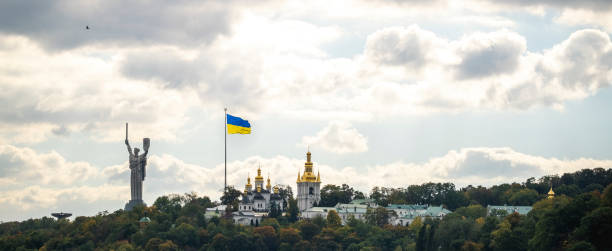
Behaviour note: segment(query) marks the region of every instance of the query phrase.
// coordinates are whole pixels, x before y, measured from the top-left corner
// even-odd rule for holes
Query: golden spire
[[[245,193],[251,190],[252,184],[251,186],[250,178],[250,174],[248,174],[247,183],[245,186]]]
[[[301,179],[300,181],[300,170],[298,170],[298,178],[297,182],[300,183]]]
[[[317,174],[317,178],[316,182],[321,182],[320,177],[320,173],[318,170]]]
[[[300,181],[303,182],[317,182],[317,178],[315,176],[313,172],[313,164],[311,161],[311,154],[308,150],[307,155],[307,160],[305,163],[305,169]]]
[[[271,190],[271,186],[269,172],[268,175],[266,188],[269,192]]]
[[[255,178],[256,183],[257,181],[261,181],[263,184],[263,176],[261,174],[261,168],[260,166],[258,167],[257,176]]]
[[[550,198],[554,198],[555,194],[552,188],[552,184],[551,187],[548,193],[548,194],[547,198],[552,199]]]

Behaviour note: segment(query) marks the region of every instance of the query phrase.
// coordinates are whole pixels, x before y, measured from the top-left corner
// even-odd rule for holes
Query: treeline
[[[474,204],[479,204],[485,207],[489,205],[502,205],[529,206],[544,198],[552,185],[556,194],[574,197],[582,193],[594,191],[602,191],[606,185],[612,183],[612,169],[594,168],[596,169],[585,169],[572,173],[566,173],[562,175],[545,176],[538,179],[530,178],[522,183],[516,183],[495,185],[491,187],[475,186],[470,185],[459,189],[452,183],[426,183],[419,185],[413,185],[403,188],[374,187],[370,192],[370,198],[376,201],[379,205],[386,206],[390,204],[407,204],[442,205],[447,209],[452,210]],[[321,199],[320,206],[333,206],[339,203],[347,203],[354,199],[365,198],[362,192],[357,191],[345,184],[341,186],[327,184],[321,190]]]
[[[288,214],[266,219],[256,226],[239,226],[232,223],[230,218],[204,219],[204,210],[215,205],[208,197],[200,197],[194,194],[161,196],[149,207],[138,207],[129,212],[121,210],[111,213],[103,212],[91,217],[78,217],[71,221],[64,220],[58,221],[49,217],[0,224],[0,250],[237,250],[460,250],[612,250],[612,185],[609,179],[610,171],[583,170],[578,172],[558,177],[545,177],[537,181],[530,179],[523,184],[506,184],[497,186],[502,195],[482,196],[492,201],[508,202],[513,195],[524,189],[534,190],[538,195],[532,211],[525,215],[488,216],[479,196],[471,196],[468,188],[457,189],[435,183],[422,184],[418,187],[443,191],[452,191],[459,196],[463,196],[469,205],[461,206],[441,220],[416,218],[409,226],[389,226],[389,214],[384,207],[369,210],[364,221],[349,219],[346,225],[341,225],[339,215],[332,211],[325,219],[298,220],[295,200],[288,196]],[[413,203],[412,198],[425,199],[419,203],[439,201],[448,204],[440,193],[428,193],[424,196],[408,197],[411,186],[400,192],[385,192],[378,188],[382,196],[375,199],[381,203]],[[555,186],[576,186],[571,193],[559,194],[552,199],[540,199],[550,188],[549,181]],[[352,190],[347,186],[338,186],[327,190],[339,192]],[[140,223],[139,219],[146,216],[151,219],[151,223]],[[335,200],[350,200],[338,193]],[[353,190],[351,199],[363,196]],[[562,177],[571,177],[564,179],[570,183],[562,183]],[[496,191],[492,186],[485,191]]]

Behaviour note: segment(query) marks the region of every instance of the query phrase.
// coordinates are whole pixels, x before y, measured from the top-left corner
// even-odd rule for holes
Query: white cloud
[[[0,135],[7,143],[15,142],[32,143],[43,141],[55,135],[62,136],[75,132],[79,132],[96,139],[104,141],[123,137],[122,124],[127,121],[133,123],[135,135],[142,133],[151,135],[155,134],[157,138],[167,140],[176,140],[176,132],[187,120],[186,109],[196,103],[193,94],[164,89],[152,84],[126,79],[116,72],[115,67],[124,51],[93,47],[59,53],[47,53],[27,38],[16,36],[0,36],[0,85],[4,91],[0,95],[0,115],[3,119],[0,125],[3,131]]]
[[[566,40],[543,52],[526,51],[527,40],[515,32],[505,30],[469,33],[454,41],[417,26],[376,28],[366,39],[363,51],[356,55],[340,58],[330,56],[324,48],[330,44],[354,36],[358,29],[341,23],[332,25],[320,24],[304,17],[300,11],[276,17],[273,10],[250,9],[240,12],[240,18],[231,18],[232,32],[224,28],[214,38],[202,37],[206,42],[181,46],[180,42],[161,39],[157,42],[131,44],[130,35],[123,40],[118,35],[116,43],[92,43],[89,39],[80,40],[58,52],[51,53],[40,46],[42,38],[29,34],[0,36],[0,117],[0,142],[33,144],[55,137],[65,137],[77,132],[100,142],[123,138],[123,122],[131,122],[134,136],[155,135],[157,140],[181,140],[179,133],[192,118],[188,113],[206,116],[209,111],[227,106],[242,111],[250,117],[277,116],[354,121],[442,112],[454,113],[475,110],[523,110],[538,106],[562,109],[566,101],[583,99],[608,86],[611,80],[610,40],[606,33],[596,30],[578,30]],[[372,8],[382,12],[405,5],[361,2],[356,11]],[[155,40],[168,34],[148,34],[147,39]],[[284,9],[300,3],[290,2],[277,8]],[[196,8],[187,16],[207,11]],[[227,11],[232,14],[239,7],[231,6]],[[223,6],[213,10],[225,14]],[[434,4],[448,4],[442,0]]]
[[[561,15],[555,18],[555,21],[560,24],[575,26],[582,26],[586,25],[598,27],[607,31],[608,32],[612,32],[612,10],[600,10],[578,9],[564,9],[561,13]]]
[[[367,138],[360,133],[348,122],[336,121],[332,121],[314,136],[303,136],[301,143],[302,146],[310,146],[319,147],[326,151],[342,154],[347,153],[358,153],[368,151]]]
[[[204,113],[227,105],[252,117],[275,115],[316,119],[365,120],[395,116],[476,110],[525,110],[539,105],[561,109],[566,101],[582,99],[595,94],[611,82],[610,49],[612,45],[607,34],[596,30],[578,30],[565,41],[541,53],[527,52],[525,38],[508,30],[485,33],[473,33],[452,41],[417,26],[384,28],[369,35],[362,54],[349,58],[331,58],[320,48],[326,43],[340,37],[346,32],[334,26],[318,26],[299,21],[285,21],[278,23],[259,17],[244,17],[256,21],[252,24],[237,24],[234,35],[219,38],[209,45],[184,49],[176,46],[160,45],[124,48],[88,46],[59,53],[47,53],[28,38],[17,36],[0,36],[0,84],[4,90],[0,97],[2,121],[0,141],[7,143],[34,143],[79,132],[96,140],[107,141],[123,137],[123,123],[127,121],[133,125],[134,136],[155,135],[158,140],[181,140],[177,135],[190,118],[187,112]],[[277,34],[271,41],[254,33],[255,27],[267,34]],[[296,39],[280,39],[279,34],[294,34],[305,33]]]
[[[87,163],[66,161],[56,153],[45,154],[37,153],[30,149],[4,145],[0,156],[3,162],[8,159],[17,168],[3,168],[0,176],[0,180],[11,180],[19,178],[19,182],[11,184],[3,183],[4,188],[0,193],[2,220],[11,220],[48,215],[52,210],[72,212],[76,215],[91,215],[104,210],[113,211],[122,208],[129,199],[129,170],[127,163],[94,169]],[[527,178],[565,173],[595,167],[612,168],[612,160],[601,160],[585,158],[571,159],[548,158],[517,152],[510,148],[464,148],[457,150],[452,150],[443,156],[432,158],[426,162],[414,163],[398,161],[385,164],[361,167],[345,166],[331,166],[317,161],[317,153],[313,153],[314,170],[320,172],[323,185],[328,184],[346,184],[368,193],[373,186],[400,187],[427,182],[453,182],[459,187],[469,185],[491,185],[510,182],[524,182]],[[209,167],[187,163],[173,156],[165,154],[150,156],[143,188],[144,200],[151,205],[157,197],[165,194],[194,192],[208,196],[213,200],[218,200],[221,194],[224,178],[224,163]],[[254,156],[241,160],[228,162],[228,185],[234,185],[239,191],[243,189],[248,175],[255,176],[257,167],[261,166],[264,177],[270,176],[273,185],[291,185],[294,190],[298,171],[303,171],[305,158],[295,159],[279,155],[268,158]],[[46,180],[27,178],[34,173],[42,173],[49,174]],[[69,169],[78,172],[74,177],[66,177]],[[87,176],[80,175],[79,167],[87,169]],[[53,163],[53,165],[40,165],[40,163]]]
[[[56,152],[44,154],[37,154],[34,150],[27,148],[20,148],[10,145],[0,145],[0,177],[8,180],[12,180],[16,183],[34,183],[42,185],[66,185],[97,176],[96,169],[87,162],[70,162]]]

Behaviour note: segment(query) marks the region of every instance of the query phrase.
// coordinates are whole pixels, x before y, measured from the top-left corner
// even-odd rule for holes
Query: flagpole
[[[227,189],[227,108],[224,108],[225,114],[224,134],[225,140],[224,139],[225,151],[225,159],[224,178],[224,193]]]

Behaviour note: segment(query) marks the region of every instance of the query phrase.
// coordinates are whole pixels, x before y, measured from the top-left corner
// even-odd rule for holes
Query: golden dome
[[[307,155],[307,160],[305,163],[305,169],[303,174],[300,180],[299,173],[298,174],[298,183],[301,182],[320,182],[320,178],[318,178],[314,175],[313,170],[313,164],[311,161],[311,154],[308,150]]]
[[[279,193],[279,189],[276,185],[274,188],[274,194],[278,194]]]
[[[256,183],[257,181],[261,181],[263,184],[263,176],[261,174],[261,169],[262,168],[258,167],[257,176],[255,178]]]
[[[548,193],[547,199],[548,198],[552,198],[556,195],[555,194],[553,190],[552,187],[551,187]]]
[[[250,174],[247,179],[247,183],[245,187],[250,190],[250,189],[252,186],[250,180],[251,182],[250,178]]]

